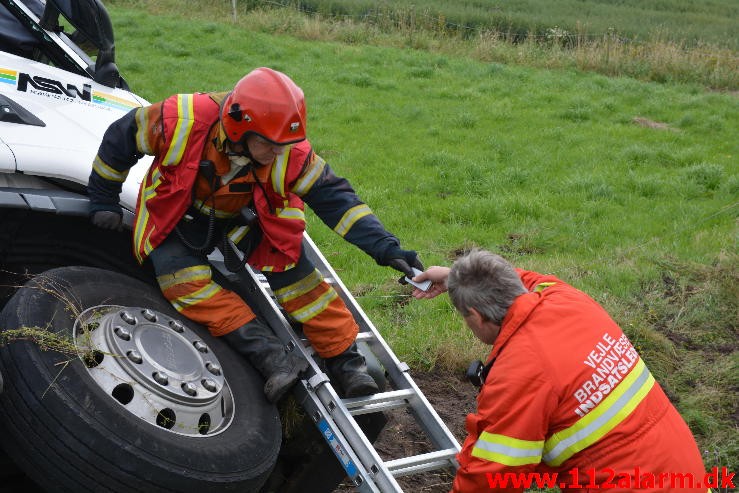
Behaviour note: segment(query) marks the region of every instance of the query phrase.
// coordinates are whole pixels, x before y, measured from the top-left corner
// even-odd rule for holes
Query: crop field
[[[611,32],[634,41],[645,40],[657,35],[692,46],[703,43],[711,43],[720,46],[736,48],[739,41],[739,6],[731,0],[701,1],[681,0],[623,0],[619,1],[597,0],[526,0],[511,2],[495,0],[447,1],[443,0],[378,2],[365,0],[281,0],[277,2],[254,0],[244,2],[247,8],[281,5],[297,8],[305,12],[337,17],[360,19],[380,24],[390,19],[406,19],[407,23],[413,22],[431,29],[463,32],[469,37],[485,30],[495,30],[520,39],[532,35],[545,38],[556,33],[555,29],[586,37],[596,37]]]
[[[406,248],[417,250],[425,265],[449,265],[459,253],[474,246],[494,250],[523,268],[552,273],[591,294],[619,322],[693,430],[705,455],[706,464],[739,469],[737,435],[739,360],[737,349],[737,215],[739,208],[739,102],[736,93],[737,2],[728,1],[521,1],[510,11],[500,1],[426,2],[430,16],[487,30],[496,14],[537,34],[554,28],[599,35],[611,28],[636,43],[660,32],[665,46],[680,47],[680,53],[706,53],[727,63],[709,65],[704,57],[680,59],[690,67],[670,65],[662,77],[554,61],[578,48],[491,37],[487,58],[480,55],[481,38],[465,39],[448,26],[412,30],[405,24],[383,31],[357,20],[374,2],[300,1],[299,9],[249,2],[201,1],[194,20],[173,1],[116,0],[109,5],[117,37],[118,64],[133,90],[154,102],[176,92],[226,90],[253,67],[269,66],[287,73],[305,90],[309,115],[308,135],[316,151],[344,176]],[[459,371],[472,359],[484,358],[488,349],[475,341],[445,297],[423,302],[413,300],[392,270],[380,266],[310,216],[308,231],[400,358],[416,369]],[[398,0],[391,11],[397,16],[408,14],[411,3]]]

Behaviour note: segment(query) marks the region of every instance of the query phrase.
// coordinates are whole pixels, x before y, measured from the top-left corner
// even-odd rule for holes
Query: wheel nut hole
[[[128,384],[119,384],[113,389],[112,393],[112,397],[116,399],[120,403],[124,405],[128,404],[132,401],[134,396],[134,392],[132,386]]]
[[[209,414],[205,413],[201,415],[198,424],[198,432],[202,435],[206,435],[210,429],[211,424],[211,420]]]
[[[159,411],[156,420],[156,424],[161,427],[167,429],[171,429],[175,425],[176,419],[176,415],[174,411],[170,408],[166,408]]]
[[[105,355],[101,351],[97,350],[93,350],[88,352],[84,354],[83,361],[87,368],[93,368],[97,366],[103,362]]]

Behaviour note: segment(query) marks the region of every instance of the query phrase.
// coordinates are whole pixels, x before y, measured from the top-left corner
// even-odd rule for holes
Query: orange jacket
[[[706,493],[707,487],[679,487],[682,477],[691,473],[696,481],[702,481],[705,470],[695,441],[690,431],[623,332],[601,307],[587,295],[552,276],[519,270],[522,281],[530,292],[517,298],[507,313],[490,356],[492,367],[478,397],[477,414],[469,414],[466,421],[468,434],[458,458],[460,466],[453,484],[452,492],[523,491],[525,484],[490,483],[503,478],[495,473],[557,473],[556,485],[563,490],[598,491],[613,484],[613,491],[692,491]],[[682,475],[673,481],[668,477],[670,473]]]

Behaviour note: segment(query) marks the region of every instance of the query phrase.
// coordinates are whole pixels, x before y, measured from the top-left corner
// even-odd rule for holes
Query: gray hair
[[[500,256],[484,250],[475,249],[467,253],[454,262],[448,277],[447,284],[449,297],[456,308],[464,316],[469,315],[469,309],[474,308],[486,319],[500,325],[513,301],[519,296],[527,292],[513,266]]]

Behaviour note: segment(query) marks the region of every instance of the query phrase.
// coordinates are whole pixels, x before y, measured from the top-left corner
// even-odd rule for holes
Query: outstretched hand
[[[447,291],[446,282],[451,268],[438,266],[431,266],[425,271],[412,278],[413,282],[421,282],[429,280],[433,283],[430,288],[426,291],[415,288],[411,295],[418,299],[431,299]]]
[[[409,250],[405,250],[395,247],[388,251],[384,265],[387,265],[395,269],[410,278],[414,276],[413,267],[419,270],[423,270],[423,266],[415,251]]]

